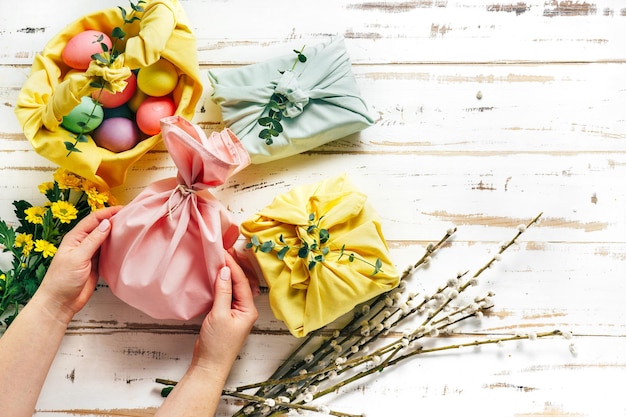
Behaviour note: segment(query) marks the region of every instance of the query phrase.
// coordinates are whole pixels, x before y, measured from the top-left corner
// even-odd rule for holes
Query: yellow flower
[[[83,191],[87,196],[87,201],[92,211],[104,208],[109,201],[111,197],[110,193],[106,192],[100,192],[100,191],[95,183],[86,180],[83,184]]]
[[[80,190],[83,182],[83,178],[67,170],[62,168],[58,168],[55,172],[53,176],[54,180],[58,183],[60,189],[69,189]]]
[[[53,244],[45,240],[41,239],[37,239],[35,242],[35,246],[34,250],[37,252],[43,253],[42,254],[44,258],[52,257],[56,254],[57,249]]]
[[[52,190],[54,186],[54,182],[43,182],[45,183],[41,183],[38,187],[38,191],[39,189],[40,193],[45,195],[47,191]]]
[[[26,215],[25,219],[30,223],[35,224],[43,224],[43,217],[47,209],[44,207],[34,206],[23,210]]]
[[[52,213],[53,217],[59,219],[61,223],[69,223],[73,220],[77,218],[77,210],[72,203],[65,201],[58,201],[52,203],[50,208]]]
[[[31,234],[22,234],[17,235],[15,240],[14,247],[18,248],[22,248],[22,256],[28,256],[32,250],[34,246],[34,242]]]

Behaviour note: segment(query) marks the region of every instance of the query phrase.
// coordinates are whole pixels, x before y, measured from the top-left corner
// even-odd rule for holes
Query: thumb
[[[84,253],[85,259],[90,259],[95,254],[109,234],[111,229],[111,224],[109,219],[104,218],[95,229],[90,232],[87,236],[81,243],[79,247],[80,251]]]
[[[225,266],[221,268],[215,281],[215,292],[213,306],[218,311],[225,311],[231,309],[232,299],[232,292],[233,294],[232,286],[231,271],[229,267]]]

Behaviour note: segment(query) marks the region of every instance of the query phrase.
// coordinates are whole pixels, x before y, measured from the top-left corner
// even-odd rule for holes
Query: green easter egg
[[[90,97],[82,97],[81,103],[72,109],[68,115],[64,116],[61,125],[66,129],[74,133],[85,133],[90,132],[96,128],[102,123],[104,115],[103,108]]]

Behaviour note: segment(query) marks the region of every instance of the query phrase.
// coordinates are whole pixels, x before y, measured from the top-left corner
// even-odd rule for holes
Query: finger
[[[97,228],[101,221],[105,219],[109,219],[120,210],[123,206],[114,206],[94,211],[83,219],[65,236],[65,240],[79,244],[85,237],[87,235]]]
[[[214,293],[214,297],[212,311],[222,312],[225,311],[230,311],[232,303],[232,297],[233,291],[232,286],[231,271],[228,266],[225,266],[219,270],[217,279],[215,280]]]
[[[111,224],[109,218],[119,210],[119,208],[112,210],[104,209],[92,213],[80,222],[77,225],[70,233],[76,231],[75,235],[69,236],[70,240],[76,247],[75,249],[77,256],[87,259],[91,259],[111,232]]]
[[[232,256],[227,252],[225,252],[225,257],[226,265],[230,268],[232,277],[232,286],[233,298],[235,302],[241,303],[242,306],[249,307],[254,305],[253,297],[249,282],[245,274],[242,269]]]

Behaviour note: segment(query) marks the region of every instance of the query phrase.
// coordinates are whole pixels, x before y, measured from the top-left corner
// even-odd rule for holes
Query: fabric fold
[[[388,246],[384,238],[378,216],[367,200],[366,195],[358,191],[346,177],[342,175],[313,184],[298,186],[276,198],[256,215],[242,223],[240,227],[242,233],[250,242],[255,241],[260,245],[266,242],[274,242],[273,249],[269,251],[251,247],[246,254],[257,264],[252,268],[260,271],[269,288],[270,305],[276,318],[284,322],[294,336],[301,337],[330,323],[359,304],[398,285],[399,275],[390,259]],[[303,246],[310,249],[302,253]]]

